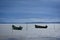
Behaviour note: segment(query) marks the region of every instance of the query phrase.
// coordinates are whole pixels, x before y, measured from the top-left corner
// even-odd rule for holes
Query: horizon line
[[[40,24],[60,24],[60,22],[0,22],[0,24],[37,24],[35,23]]]

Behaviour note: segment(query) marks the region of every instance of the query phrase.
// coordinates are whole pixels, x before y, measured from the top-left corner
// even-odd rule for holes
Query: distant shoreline
[[[0,22],[0,24],[60,24],[60,22]]]

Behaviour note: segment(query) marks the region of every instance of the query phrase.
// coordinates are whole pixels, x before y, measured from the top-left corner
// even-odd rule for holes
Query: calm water
[[[60,40],[60,30],[59,32],[60,28],[60,24],[37,24],[38,25],[42,25],[43,26],[47,25],[49,27],[46,29],[42,29],[38,28],[40,29],[35,28],[35,25],[34,27],[35,24],[26,24],[28,25],[24,24],[0,24],[0,40]],[[18,26],[22,26],[23,28],[23,30],[12,30],[12,25]]]

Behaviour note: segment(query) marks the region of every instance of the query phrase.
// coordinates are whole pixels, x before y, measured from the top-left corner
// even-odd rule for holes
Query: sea
[[[5,24],[0,24],[0,40],[60,40],[60,23],[5,23],[7,24],[3,23]],[[22,26],[24,28],[21,30],[14,30],[12,27],[12,25],[15,25],[17,27]],[[35,25],[43,26],[47,25],[49,27],[45,28],[35,28]]]

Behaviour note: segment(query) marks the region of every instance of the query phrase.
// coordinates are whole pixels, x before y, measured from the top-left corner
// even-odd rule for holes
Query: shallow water
[[[60,24],[37,24],[38,25],[48,25],[48,28],[46,29],[37,29],[33,26],[36,24],[29,24],[27,25],[25,24],[13,24],[16,26],[20,26],[21,25],[23,28],[22,32],[21,30],[12,30],[12,24],[0,24],[0,40],[60,40],[60,30],[59,32],[60,28]]]

